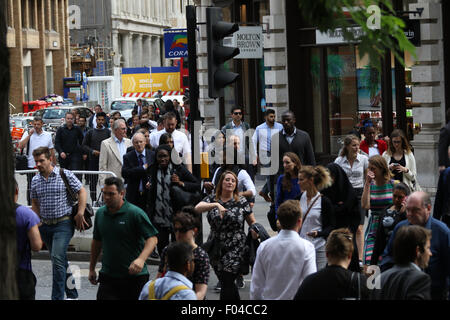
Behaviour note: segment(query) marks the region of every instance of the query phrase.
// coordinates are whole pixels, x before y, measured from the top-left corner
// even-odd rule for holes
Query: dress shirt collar
[[[136,149],[135,151],[138,158],[139,158],[139,155],[142,154],[145,159],[146,155],[146,152],[145,147],[142,153],[139,153]]]
[[[286,136],[287,137],[293,137],[295,136],[297,131],[295,127],[294,130],[292,134],[290,135],[288,135],[284,129],[284,127],[282,133],[282,134]]]
[[[124,138],[123,137],[121,142],[116,136],[113,136],[115,142],[119,144],[123,143],[124,142]]]

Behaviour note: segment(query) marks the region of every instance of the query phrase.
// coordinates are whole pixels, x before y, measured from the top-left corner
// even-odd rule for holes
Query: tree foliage
[[[318,30],[322,32],[339,28],[343,29],[344,38],[351,43],[358,43],[359,55],[361,59],[366,53],[369,57],[370,65],[380,70],[380,62],[386,50],[391,50],[397,59],[404,65],[403,52],[408,52],[414,57],[416,57],[414,45],[407,39],[404,33],[405,22],[398,17],[392,5],[392,0],[297,0],[304,19],[311,25],[317,27]],[[355,34],[349,30],[356,25],[362,28],[362,35],[355,36]],[[368,10],[374,6],[380,10],[379,20],[378,21],[374,11]],[[373,22],[379,22],[379,28],[373,28]],[[345,10],[349,13],[350,17],[345,14]]]

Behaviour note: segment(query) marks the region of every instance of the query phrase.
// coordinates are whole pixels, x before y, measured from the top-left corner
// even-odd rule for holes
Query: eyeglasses
[[[242,115],[242,112],[235,112],[232,114],[237,115]]]
[[[403,142],[400,140],[398,141],[392,140],[392,143],[395,144],[400,144]]]

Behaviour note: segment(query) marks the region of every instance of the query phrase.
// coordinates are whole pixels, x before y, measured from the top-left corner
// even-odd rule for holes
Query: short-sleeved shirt
[[[220,261],[216,262],[212,261],[211,262],[215,270],[219,272],[224,271],[234,273],[239,273],[242,259],[246,252],[245,245],[246,237],[244,229],[245,218],[252,213],[250,206],[245,197],[239,197],[238,202],[233,198],[225,203],[219,199],[215,201],[215,195],[205,197],[204,202],[211,203],[217,202],[222,205],[227,211],[222,219],[217,207],[207,213],[207,218],[211,228],[211,232],[208,238],[209,241],[215,235],[222,246]]]
[[[63,180],[60,174],[60,167],[54,167],[52,172],[46,180],[40,173],[39,173],[33,177],[31,184],[31,199],[37,199],[39,203],[40,215],[42,219],[56,219],[71,214],[73,204],[71,202],[67,195],[67,190]],[[64,170],[69,184],[73,192],[77,193],[81,190],[82,186],[81,182],[78,179],[70,170]]]
[[[191,146],[187,137],[184,133],[178,130],[174,130],[171,134],[173,139],[174,145],[175,150],[181,155],[191,154]],[[159,140],[162,134],[166,133],[165,129],[159,131],[155,131],[150,134],[150,142],[152,147],[157,148],[159,145]]]
[[[187,278],[194,284],[208,284],[209,276],[210,273],[209,258],[208,254],[199,246],[193,250],[194,260],[195,265],[193,274]],[[158,267],[158,272],[163,273],[167,270],[166,256],[167,248],[166,246],[161,253],[159,268]]]
[[[48,147],[49,149],[53,149],[54,147],[51,133],[44,131],[43,130],[41,134],[37,134],[37,132],[35,132],[31,135],[29,143],[29,150],[26,150],[26,154],[28,159],[28,167],[30,168],[34,168],[36,164],[35,163],[34,158],[32,154],[34,150],[40,147]],[[25,132],[21,140],[21,141],[25,140],[28,136],[28,131],[25,131]]]
[[[125,200],[120,210],[113,214],[109,212],[106,206],[101,207],[96,213],[94,224],[93,239],[102,243],[103,256],[102,261],[102,268],[100,272],[114,278],[124,278],[131,277],[128,272],[128,268],[133,261],[138,258],[144,248],[146,240],[151,237],[156,236],[158,232],[151,223],[146,213],[141,209]],[[143,269],[139,274],[133,276],[147,275],[148,271],[145,263]]]
[[[29,242],[28,235],[28,231],[33,227],[39,224],[40,220],[36,213],[27,207],[25,206],[19,206],[16,210],[16,227],[17,247],[19,264],[19,268],[31,271],[31,248]]]
[[[364,174],[368,167],[368,157],[364,155],[358,153],[356,159],[351,167],[347,157],[340,156],[336,158],[334,162],[340,166],[344,171],[353,187],[354,188],[364,188]]]

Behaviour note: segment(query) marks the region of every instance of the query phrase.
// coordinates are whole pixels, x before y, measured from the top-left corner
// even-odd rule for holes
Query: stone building
[[[52,93],[63,95],[63,86],[62,79],[70,75],[71,71],[69,52],[69,32],[67,24],[67,16],[68,0],[5,0],[8,26],[7,37],[7,47],[9,48],[11,81],[9,100],[14,107],[10,110],[15,113],[23,111],[22,102],[35,100]]]
[[[96,1],[86,0],[69,0],[71,10],[80,12],[80,23],[71,26],[71,44],[83,46],[90,45],[97,49],[97,53],[104,51],[103,58],[106,62],[105,75],[112,75],[114,67],[170,66],[170,60],[164,58],[164,43],[163,39],[164,29],[185,27],[185,8],[188,0],[154,0],[150,1],[146,0],[100,0]]]

